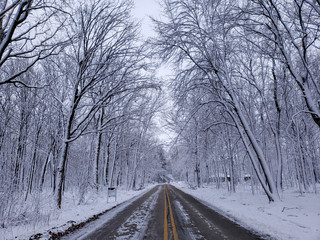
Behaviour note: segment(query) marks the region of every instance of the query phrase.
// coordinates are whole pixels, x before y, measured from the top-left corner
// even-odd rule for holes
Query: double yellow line
[[[168,229],[167,212],[167,201],[168,201],[170,216],[172,228],[173,234],[173,238],[174,240],[178,240],[178,235],[176,229],[174,220],[172,210],[169,196],[168,191],[166,185],[164,185],[164,198],[165,202],[164,213],[164,240],[168,240]]]

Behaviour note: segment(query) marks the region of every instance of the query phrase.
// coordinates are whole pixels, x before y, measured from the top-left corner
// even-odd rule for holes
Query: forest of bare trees
[[[109,187],[120,186],[128,190],[143,188],[146,183],[166,181],[171,170],[176,180],[183,180],[196,187],[214,183],[219,189],[224,183],[231,192],[236,191],[238,185],[246,182],[254,191],[262,189],[270,202],[280,200],[283,189],[296,188],[301,192],[316,192],[316,185],[320,180],[320,0],[163,0],[163,17],[152,21],[158,37],[145,42],[141,39],[139,24],[132,18],[133,0],[6,0],[0,2],[0,223],[3,228],[10,219],[21,215],[19,209],[29,198],[38,199],[45,194],[53,199],[57,208],[61,208],[65,192],[72,192],[80,205],[89,190],[102,191]],[[173,66],[173,77],[163,81],[172,92],[173,105],[167,120],[168,126],[177,136],[170,147],[164,148],[155,136],[155,117],[165,102],[160,82],[156,78],[153,60],[157,57]]]
[[[29,198],[35,199],[43,194],[53,197],[58,208],[62,206],[64,192],[75,192],[80,204],[88,189],[104,190],[109,186],[123,186],[129,189],[140,189],[145,183],[157,181],[163,172],[161,165],[162,148],[152,134],[153,119],[159,108],[161,89],[155,80],[150,62],[147,55],[148,50],[139,37],[138,26],[131,18],[132,1],[122,0],[116,1],[102,0],[80,1],[26,1],[1,1],[0,12],[0,134],[0,207],[1,225],[5,226],[7,220],[20,214],[18,208]]]
[[[154,20],[159,37],[155,41],[158,55],[165,61],[172,61],[175,65],[175,77],[171,83],[174,90],[175,109],[170,115],[170,125],[178,135],[177,141],[171,152],[172,158],[176,158],[175,176],[199,187],[204,184],[215,182],[218,188],[224,180],[231,191],[236,191],[236,184],[250,179],[254,192],[255,186],[262,187],[271,202],[281,198],[281,191],[290,187],[298,187],[301,193],[305,191],[316,191],[316,182],[320,181],[319,157],[320,153],[320,127],[319,123],[320,111],[320,54],[320,2],[311,0],[256,0],[252,1],[204,0],[167,0],[164,5],[166,16],[165,20]]]

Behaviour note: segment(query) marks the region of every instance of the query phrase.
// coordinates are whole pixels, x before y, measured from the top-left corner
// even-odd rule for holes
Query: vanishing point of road
[[[64,237],[63,239],[80,239],[87,240],[128,239],[173,240],[204,239],[214,240],[227,239],[243,240],[262,239],[262,238],[233,222],[205,205],[193,197],[170,185],[160,185],[155,187],[140,197],[131,202],[121,204],[117,207],[107,212],[102,218],[97,220],[99,223],[91,223],[87,226],[71,234]]]

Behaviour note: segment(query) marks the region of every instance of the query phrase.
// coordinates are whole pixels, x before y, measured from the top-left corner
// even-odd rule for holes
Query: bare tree
[[[305,1],[307,0],[297,1],[288,0],[282,1],[273,0],[263,1],[251,1],[248,5],[243,8],[246,18],[244,18],[243,27],[247,30],[246,33],[251,33],[263,38],[263,41],[257,41],[255,44],[267,54],[269,55],[276,45],[277,55],[286,66],[297,85],[300,89],[305,101],[308,111],[301,110],[302,113],[306,112],[311,115],[315,123],[320,127],[320,106],[319,102],[320,96],[320,90],[319,77],[317,70],[314,66],[315,62],[319,63],[319,46],[320,42],[319,35],[319,6],[319,1]]]
[[[237,181],[241,181],[241,175],[250,173],[252,183],[259,181],[269,200],[273,201],[278,199],[284,182],[290,185],[290,180],[306,188],[314,184],[317,174],[308,171],[316,166],[311,153],[308,149],[316,149],[317,144],[313,141],[301,139],[301,133],[318,126],[319,100],[318,62],[319,5],[317,1],[213,1],[178,0],[164,2],[166,17],[164,21],[154,21],[159,37],[153,41],[156,51],[164,61],[172,61],[177,68],[172,83],[177,106],[175,119],[173,123],[179,136],[177,142],[179,151],[186,151],[179,156],[184,163],[186,159],[194,159],[190,148],[198,145],[197,152],[200,157],[201,176],[210,179],[210,174],[216,174],[214,179],[220,187],[220,174],[230,175],[233,189]],[[234,165],[240,166],[239,159],[243,159],[244,163],[238,172]],[[293,149],[291,142],[298,142],[299,148]],[[197,125],[192,123],[192,119],[199,120]],[[192,143],[191,139],[196,136],[198,140]],[[315,139],[319,134],[319,130],[315,130]],[[301,102],[300,93],[304,96]],[[187,177],[190,182],[190,171]],[[201,147],[208,144],[209,148]],[[208,133],[203,135],[202,130]],[[294,150],[294,154],[289,152]]]
[[[64,44],[62,39],[59,39],[59,33],[63,26],[64,19],[63,9],[60,5],[60,1],[28,0],[5,0],[0,2],[0,85],[11,83],[25,86],[29,86],[27,83],[17,79],[17,77],[26,72],[36,64],[40,60],[59,52],[61,48]],[[25,59],[26,64],[23,68],[10,73],[8,71],[8,63],[14,61],[21,60]],[[30,82],[30,86],[35,86],[38,84]]]
[[[239,86],[239,79],[234,75],[235,67],[234,57],[238,53],[236,41],[230,41],[236,37],[232,30],[234,28],[237,17],[236,4],[228,1],[224,2],[220,2],[204,1],[200,3],[195,1],[191,0],[189,1],[166,1],[167,22],[156,21],[157,25],[157,30],[161,37],[155,44],[159,46],[160,55],[165,59],[174,59],[179,66],[185,66],[178,75],[180,85],[184,84],[188,90],[197,87],[203,88],[213,95],[208,103],[214,103],[221,104],[230,115],[236,126],[249,154],[260,182],[271,202],[279,198],[277,188],[268,164],[267,160],[250,124],[249,120],[246,116],[240,93],[236,90]]]
[[[72,44],[65,52],[68,57],[65,73],[67,77],[69,92],[68,106],[63,106],[66,108],[64,125],[63,142],[61,154],[61,158],[59,162],[57,180],[57,206],[61,207],[62,192],[66,166],[68,155],[69,144],[74,141],[82,135],[95,132],[88,129],[95,116],[102,107],[106,106],[112,102],[115,96],[130,93],[150,86],[145,83],[145,78],[140,74],[144,66],[143,59],[142,48],[135,44],[137,32],[136,26],[131,22],[129,18],[132,5],[129,1],[119,1],[115,2],[102,0],[87,2],[77,8],[72,21],[70,31],[74,33]],[[69,72],[69,63],[74,72]]]

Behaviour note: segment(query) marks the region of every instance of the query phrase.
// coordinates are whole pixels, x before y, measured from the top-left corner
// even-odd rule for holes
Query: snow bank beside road
[[[36,219],[30,220],[28,224],[24,223],[13,226],[9,226],[5,228],[0,228],[0,240],[19,239],[29,239],[33,234],[41,233],[42,237],[41,239],[47,239],[50,237],[49,232],[60,232],[64,231],[74,224],[78,224],[85,221],[94,215],[95,215],[112,208],[126,201],[133,199],[151,189],[155,185],[151,185],[140,191],[132,191],[118,190],[117,197],[117,201],[112,197],[109,198],[109,202],[107,202],[106,192],[101,191],[98,193],[94,190],[90,193],[85,195],[87,196],[83,204],[78,205],[73,194],[69,193],[65,193],[61,210],[56,209],[52,196],[43,197],[39,204],[40,206],[39,210],[41,214],[45,216],[46,220],[41,223]],[[33,213],[25,213],[29,215]]]
[[[269,236],[268,239],[274,239],[285,240],[289,239],[296,240],[320,240],[320,195],[307,193],[302,196],[297,192],[293,191],[285,191],[281,202],[273,203],[269,204],[265,194],[260,194],[252,195],[250,189],[238,188],[236,193],[230,193],[224,189],[217,190],[214,186],[209,186],[193,190],[189,188],[186,184],[180,182],[171,184],[183,191],[203,201],[212,208],[219,211],[226,216],[234,220],[245,227],[251,229],[264,235]]]

